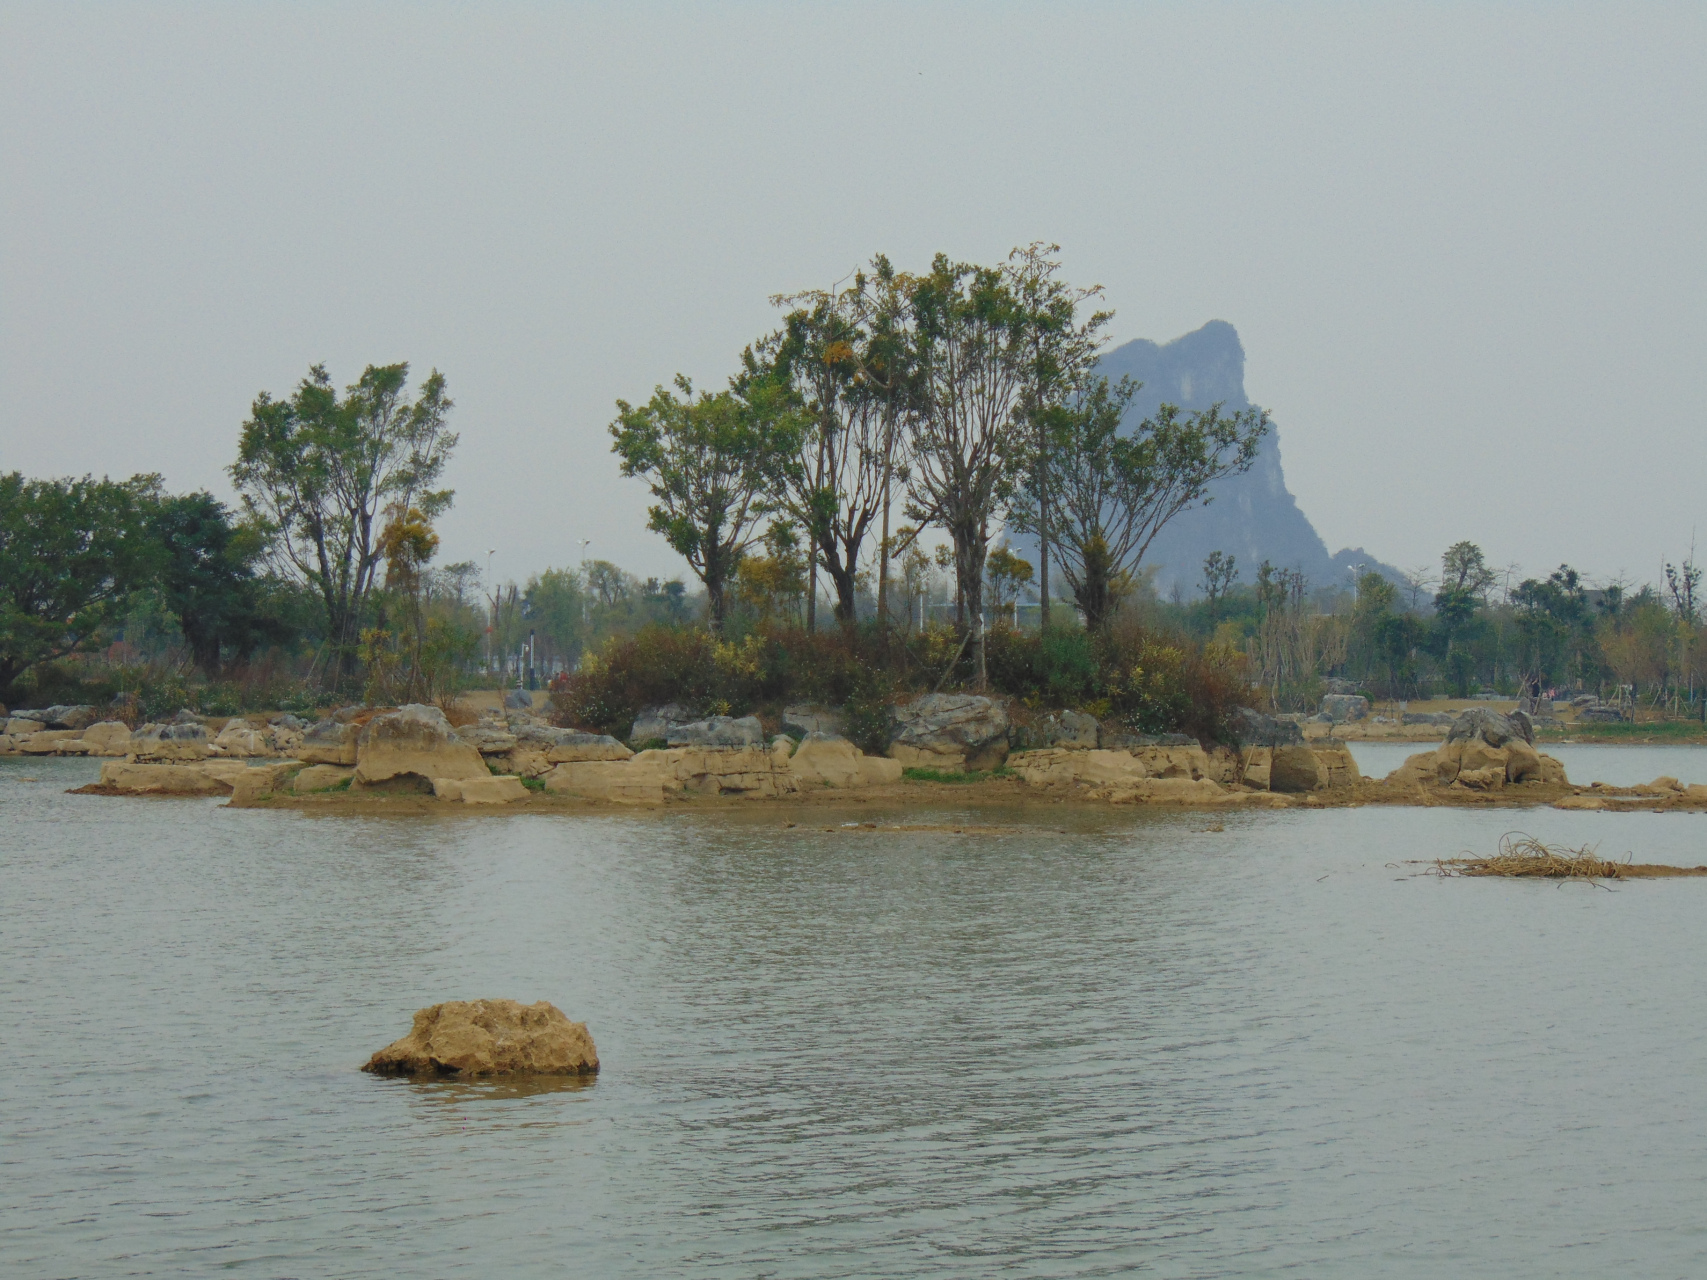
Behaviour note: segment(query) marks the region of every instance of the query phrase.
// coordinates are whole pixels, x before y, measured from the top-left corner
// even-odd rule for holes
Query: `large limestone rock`
[[[1238,803],[1242,796],[1229,792],[1211,779],[1169,778],[1148,778],[1128,786],[1115,789],[1108,799],[1114,804],[1166,804],[1197,805]]]
[[[545,778],[546,791],[584,798],[634,804],[661,804],[665,795],[665,775],[663,770],[651,767],[638,767],[630,761],[587,761],[558,764]]]
[[[534,704],[531,692],[521,689],[512,689],[504,696],[503,705],[506,710],[517,710],[532,713]]]
[[[503,804],[527,800],[529,792],[518,777],[510,775],[491,776],[462,780],[444,778],[434,779],[434,792],[439,799],[472,804]]]
[[[1505,768],[1506,781],[1513,783],[1520,783],[1542,780],[1543,768],[1540,755],[1530,743],[1520,738],[1515,738],[1508,742],[1506,747],[1507,757]]]
[[[1179,743],[1133,747],[1128,749],[1132,756],[1144,763],[1149,777],[1224,780],[1230,771],[1220,766],[1193,740],[1180,735],[1185,740]]]
[[[306,763],[331,765],[354,766],[357,761],[358,740],[362,726],[332,717],[328,717],[317,722],[305,731],[301,741],[294,749],[294,754]]]
[[[1009,719],[1001,704],[977,694],[928,694],[892,709],[893,725],[888,755],[906,766],[934,768],[952,772],[987,769],[1001,764],[1008,754]]]
[[[903,767],[899,761],[881,757],[866,756],[847,740],[815,732],[808,736],[787,760],[789,769],[797,784],[803,787],[855,788],[895,783],[901,780]]]
[[[1396,769],[1388,774],[1385,781],[1391,784],[1410,786],[1431,784],[1436,781],[1436,752],[1430,751],[1411,755]]]
[[[131,729],[121,721],[102,721],[90,726],[83,731],[82,738],[88,748],[88,754],[98,756],[123,756],[130,753]]]
[[[169,724],[144,724],[131,735],[130,753],[138,762],[159,761],[185,761],[205,759],[209,753],[209,743],[205,728],[198,722],[176,722]]]
[[[303,768],[298,761],[283,761],[254,766],[240,765],[232,771],[217,775],[231,787],[230,807],[243,807],[288,788],[294,775]],[[211,771],[221,762],[211,761],[202,767]],[[238,762],[223,762],[227,768]]]
[[[202,767],[188,764],[136,763],[128,761],[107,761],[102,767],[98,785],[128,794],[185,795],[223,795],[231,792],[230,784],[208,774]]]
[[[628,761],[569,762],[558,766],[545,779],[546,789],[588,798],[659,804],[668,795],[694,794],[770,798],[795,792],[798,786],[786,755],[753,746],[741,748],[672,748],[643,751]]]
[[[45,724],[29,715],[18,713],[5,721],[5,734],[15,739],[26,737],[46,730]]]
[[[1271,756],[1269,776],[1269,790],[1282,793],[1302,793],[1324,788],[1328,783],[1315,751],[1302,745],[1291,745],[1274,748]]]
[[[669,747],[745,747],[763,744],[764,732],[760,721],[754,716],[735,718],[724,716],[714,716],[704,720],[675,726],[666,735]]]
[[[372,1055],[362,1070],[383,1075],[470,1077],[519,1074],[573,1076],[593,1075],[600,1069],[595,1045],[584,1023],[571,1022],[559,1009],[543,1000],[528,1006],[507,998],[446,1002],[416,1012],[410,1034]]]
[[[1460,741],[1478,740],[1494,748],[1502,748],[1514,738],[1533,744],[1533,732],[1532,723],[1527,716],[1520,713],[1508,716],[1486,708],[1477,707],[1464,710],[1455,719],[1445,739],[1448,744]]]
[[[420,704],[409,704],[389,713],[373,717],[361,730],[357,738],[355,785],[368,785],[411,776],[429,782],[442,778],[460,780],[492,777],[478,750],[458,738],[439,707]]]
[[[1006,762],[1028,785],[1042,787],[1077,787],[1100,788],[1129,786],[1149,777],[1150,773],[1144,762],[1127,751],[1057,747],[1014,753]]]

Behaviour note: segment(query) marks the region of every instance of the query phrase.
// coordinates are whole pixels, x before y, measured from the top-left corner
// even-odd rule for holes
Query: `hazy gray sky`
[[[1219,317],[1243,335],[1249,395],[1276,415],[1289,484],[1331,549],[1355,543],[1400,566],[1432,559],[1452,540],[1477,539],[1496,562],[1651,577],[1699,531],[1707,429],[1700,379],[1707,333],[1707,6],[930,6],[507,6],[117,5],[0,6],[0,468],[38,474],[162,472],[171,487],[230,493],[223,471],[255,393],[285,394],[316,360],[346,383],[371,361],[440,368],[457,403],[456,508],[443,525],[445,559],[496,557],[507,577],[579,560],[579,542],[641,573],[678,573],[683,566],[644,526],[645,490],[618,477],[605,432],[617,397],[638,399],[679,370],[716,385],[741,347],[773,322],[768,294],[830,284],[878,250],[918,267],[935,251],[985,261],[1034,238],[1059,241],[1072,279],[1107,286],[1115,338],[1169,339]]]

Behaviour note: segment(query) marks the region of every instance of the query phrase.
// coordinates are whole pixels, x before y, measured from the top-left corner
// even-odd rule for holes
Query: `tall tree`
[[[895,422],[904,388],[897,386],[904,356],[892,339],[894,330],[868,324],[868,315],[885,304],[883,284],[868,293],[868,279],[862,271],[848,290],[811,292],[772,299],[791,308],[781,331],[744,353],[738,391],[766,378],[785,388],[806,413],[796,452],[781,462],[778,500],[806,533],[812,558],[824,567],[836,594],[835,617],[844,626],[854,625],[857,579],[864,545],[885,512],[888,489],[896,474],[906,475],[904,459],[897,459]]]
[[[1074,389],[1084,384],[1095,364],[1103,341],[1103,330],[1114,312],[1098,310],[1081,320],[1081,307],[1103,293],[1100,285],[1076,289],[1060,278],[1059,245],[1037,242],[1009,253],[1009,273],[1017,301],[1027,317],[1023,347],[1026,365],[1023,409],[1031,427],[1032,463],[1027,469],[1027,485],[1039,514],[1039,553],[1040,627],[1050,627],[1051,493],[1048,470],[1037,465],[1047,447],[1051,429]]]
[[[1218,480],[1248,470],[1270,425],[1266,412],[1254,408],[1225,416],[1220,405],[1187,414],[1167,403],[1129,435],[1121,435],[1122,418],[1139,385],[1125,378],[1113,386],[1100,375],[1080,385],[1073,400],[1053,414],[1051,432],[1035,465],[1055,497],[1048,508],[1038,502],[1035,487],[1020,496],[1013,510],[1015,526],[1051,537],[1064,575],[1089,628],[1101,627],[1130,584],[1152,542],[1166,524],[1187,508],[1212,501],[1209,489]]]
[[[150,521],[159,498],[159,476],[139,475],[123,481],[100,479],[27,480],[18,472],[0,475],[0,695],[35,664],[89,650],[102,642],[118,608],[131,593],[152,581],[159,568],[159,545],[151,535]]]
[[[952,262],[939,253],[929,274],[919,279],[911,297],[919,345],[918,410],[911,424],[911,473],[909,517],[941,526],[951,538],[957,587],[957,621],[971,628],[975,666],[983,685],[986,671],[982,611],[984,572],[992,522],[1013,492],[1013,481],[1026,452],[1024,401],[1027,385],[1030,317],[1015,294],[1010,271]]]
[[[369,366],[340,398],[323,365],[315,365],[288,400],[275,400],[263,391],[241,433],[238,459],[229,470],[249,513],[275,534],[274,549],[280,568],[310,586],[322,600],[337,685],[349,685],[354,677],[364,612],[385,552],[378,520],[388,506],[419,510],[429,522],[450,506],[452,491],[433,489],[459,439],[444,425],[452,403],[445,394],[445,379],[434,369],[411,402],[407,397],[408,365]]]
[[[656,501],[649,509],[649,529],[662,534],[706,585],[711,629],[720,630],[727,613],[727,590],[740,560],[772,507],[767,495],[775,490],[782,461],[798,452],[802,418],[781,390],[763,378],[750,384],[745,395],[730,391],[695,394],[688,379],[678,374],[675,392],[659,386],[648,403],[637,406],[618,400],[618,417],[609,428],[624,476],[645,478]]]

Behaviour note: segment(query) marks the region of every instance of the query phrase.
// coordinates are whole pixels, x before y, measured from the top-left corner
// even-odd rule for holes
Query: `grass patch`
[[[312,794],[324,794],[349,791],[354,776],[343,778],[329,786],[316,789]]]
[[[545,780],[543,778],[531,777],[524,777],[520,779],[522,785],[529,790],[535,792],[544,792],[546,788]]]
[[[1549,726],[1537,731],[1537,737],[1552,742],[1566,739],[1607,743],[1628,742],[1660,742],[1689,743],[1707,741],[1707,726],[1697,720],[1666,720],[1641,723],[1618,723],[1580,722],[1557,728]]]
[[[949,784],[966,784],[982,782],[986,780],[1016,776],[1015,771],[1004,765],[991,770],[958,772],[919,767],[908,767],[903,770],[903,778],[910,781]]]

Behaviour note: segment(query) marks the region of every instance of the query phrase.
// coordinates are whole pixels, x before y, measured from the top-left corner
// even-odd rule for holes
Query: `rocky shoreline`
[[[766,802],[797,806],[917,804],[926,793],[971,805],[1077,804],[1279,808],[1367,805],[1551,807],[1615,812],[1636,809],[1707,810],[1707,787],[1665,778],[1635,788],[1572,785],[1559,761],[1536,749],[1534,727],[1523,717],[1474,708],[1458,715],[1439,748],[1419,753],[1383,779],[1363,777],[1342,741],[1306,741],[1296,724],[1246,711],[1234,725],[1242,745],[1207,748],[1180,736],[1148,740],[1107,733],[1092,718],[1063,712],[1016,730],[999,702],[974,695],[939,693],[897,707],[888,755],[869,756],[843,738],[829,712],[791,708],[784,722],[797,732],[769,738],[755,717],[681,721],[661,707],[636,724],[657,744],[636,749],[609,736],[552,726],[515,706],[455,728],[438,707],[348,708],[309,726],[225,727],[212,738],[193,715],[118,735],[97,723],[82,730],[83,754],[109,754],[98,782],[76,789],[79,794],[118,796],[228,796],[231,806],[410,812],[474,810],[511,812]]]

